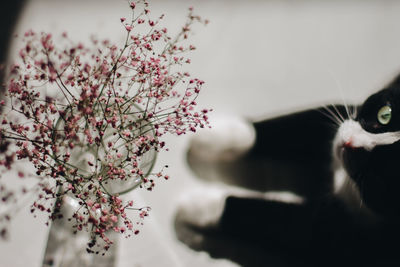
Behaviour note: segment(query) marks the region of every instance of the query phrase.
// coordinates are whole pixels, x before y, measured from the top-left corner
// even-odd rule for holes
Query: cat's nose
[[[344,142],[342,146],[344,148],[348,148],[353,149],[355,148],[353,143],[352,140],[347,140],[349,141]]]

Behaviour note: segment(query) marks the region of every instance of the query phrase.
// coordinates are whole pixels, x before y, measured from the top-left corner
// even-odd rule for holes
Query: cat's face
[[[374,212],[384,217],[400,217],[400,122],[400,86],[395,82],[381,91],[371,96],[359,107],[357,117],[353,120],[347,120],[343,122],[339,128],[334,144],[334,149],[336,156],[358,188],[362,202]]]

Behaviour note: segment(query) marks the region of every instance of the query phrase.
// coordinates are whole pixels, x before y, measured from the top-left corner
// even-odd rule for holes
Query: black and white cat
[[[223,190],[210,189],[197,195],[190,195],[182,202],[176,214],[175,227],[178,238],[193,249],[207,251],[214,257],[231,259],[243,266],[400,266],[400,76],[382,90],[368,98],[361,106],[347,107],[338,105],[295,113],[255,123],[249,123],[243,120],[230,118],[215,124],[214,130],[194,138],[188,154],[188,161],[193,171],[201,178],[221,181],[226,184]]]

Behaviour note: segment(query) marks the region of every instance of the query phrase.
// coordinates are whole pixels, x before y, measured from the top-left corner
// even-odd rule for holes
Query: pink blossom
[[[54,187],[40,183],[40,192],[32,206],[32,212],[47,212],[51,221],[61,215],[51,204],[62,205],[54,200],[68,195],[77,199],[80,207],[70,218],[75,231],[89,230],[93,236],[106,242],[103,249],[108,249],[112,242],[106,235],[111,229],[127,236],[138,233],[127,210],[138,210],[140,221],[148,215],[148,209],[135,207],[133,200],[123,201],[118,194],[112,194],[106,190],[108,183],[137,179],[141,181],[140,187],[151,191],[162,176],[165,180],[171,179],[163,170],[148,174],[148,170],[141,164],[149,151],[169,151],[163,138],[167,134],[183,135],[208,125],[208,109],[198,110],[196,100],[204,82],[192,76],[183,68],[192,61],[185,55],[195,48],[184,44],[183,39],[188,38],[192,23],[203,22],[198,16],[190,15],[178,34],[178,38],[168,35],[169,31],[161,26],[163,14],[153,21],[146,1],[129,2],[131,9],[143,9],[135,14],[135,19],[128,25],[124,17],[120,18],[127,42],[118,45],[107,39],[103,40],[92,38],[91,45],[84,46],[82,42],[73,43],[63,32],[60,45],[58,39],[47,33],[35,34],[32,30],[25,33],[23,46],[19,50],[18,63],[12,65],[8,73],[10,77],[6,84],[6,99],[1,100],[2,109],[0,126],[1,138],[10,142],[5,153],[0,153],[0,166],[6,169],[12,168],[16,160],[25,159],[34,165],[37,176],[49,178]],[[51,83],[51,97],[41,93],[37,86]],[[84,166],[76,163],[76,155],[83,156],[79,162],[85,162]],[[95,252],[95,244],[90,244],[87,251]],[[20,178],[26,173],[18,172]],[[61,193],[57,188],[65,189]],[[0,180],[0,194],[2,185]],[[150,27],[151,31],[144,30]]]
[[[129,32],[134,28],[130,25],[126,25],[125,27],[128,32]]]

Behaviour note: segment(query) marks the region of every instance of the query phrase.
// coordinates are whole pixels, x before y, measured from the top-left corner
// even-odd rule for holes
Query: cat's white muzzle
[[[345,146],[353,148],[361,148],[367,151],[371,151],[373,149],[377,146],[382,145],[387,145],[392,144],[400,140],[400,132],[371,133],[364,130],[361,126],[359,122],[352,120],[345,120],[340,126],[336,135],[334,142],[334,148],[335,156],[340,159],[342,150]]]

